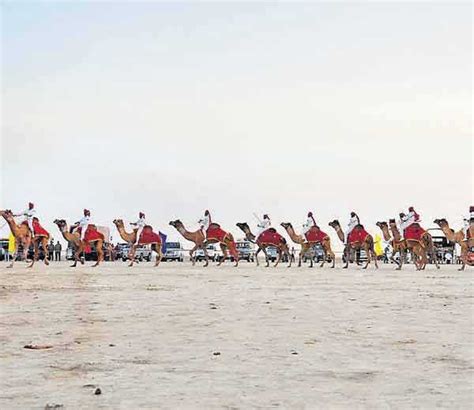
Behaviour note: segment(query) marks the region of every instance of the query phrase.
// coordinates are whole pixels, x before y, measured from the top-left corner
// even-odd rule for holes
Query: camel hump
[[[209,229],[219,229],[220,227],[220,225],[216,223],[212,223],[209,225]]]

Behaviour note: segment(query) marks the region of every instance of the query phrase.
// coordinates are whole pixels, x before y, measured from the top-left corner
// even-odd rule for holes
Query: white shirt
[[[264,218],[257,226],[262,229],[261,230],[262,232],[267,229],[271,227],[271,223],[270,219]]]
[[[84,216],[80,219],[79,224],[79,226],[83,227],[87,227],[88,224],[89,226],[90,220],[90,216]]]
[[[133,224],[136,228],[141,229],[146,225],[146,221],[144,217],[143,218],[139,218],[138,221]]]
[[[303,229],[304,233],[308,232],[314,225],[315,227],[313,219],[310,217],[308,217],[306,221],[303,225]]]
[[[401,225],[402,229],[406,229],[411,225],[414,223],[416,223],[420,222],[420,220],[416,221],[415,213],[413,212],[409,212],[409,214],[404,218],[402,223]]]
[[[200,218],[199,222],[201,229],[206,230],[209,228],[210,222],[210,216],[208,215],[206,216],[204,216],[201,220]]]
[[[36,210],[34,209],[28,209],[22,212],[23,217],[24,216],[28,219],[32,219],[36,214]]]
[[[360,219],[356,216],[352,217],[351,217],[348,224],[347,233],[348,235],[354,228],[354,227],[360,223],[359,220]]]

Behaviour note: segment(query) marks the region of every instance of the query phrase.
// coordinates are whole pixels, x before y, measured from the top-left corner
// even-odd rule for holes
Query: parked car
[[[446,254],[450,254],[452,260],[454,261],[456,258],[456,250],[455,243],[448,241],[441,229],[437,228],[431,228],[427,230],[432,237],[433,243],[437,256],[438,261],[442,263],[446,260]],[[433,263],[433,261],[429,260],[430,263]]]
[[[217,249],[216,244],[208,244],[206,248],[207,253],[210,260],[213,261],[217,261],[219,257],[219,255]],[[194,255],[196,261],[201,261],[205,260],[205,255],[203,250],[201,249],[197,249]]]
[[[176,261],[183,262],[184,260],[184,252],[182,246],[180,242],[167,242],[166,245],[166,251],[163,256],[162,260],[165,261]]]
[[[236,241],[236,246],[240,260],[245,260],[248,262],[254,262],[255,260],[255,245],[251,242],[247,240],[243,239]]]
[[[97,252],[94,246],[91,246],[89,252],[86,252],[81,255],[81,258],[84,258],[85,261],[96,261],[97,259]],[[68,246],[66,250],[66,260],[74,260],[74,256],[75,250],[74,246],[70,243],[68,243]],[[102,248],[105,262],[110,260],[110,253],[108,248],[108,244],[104,243]]]
[[[312,246],[310,251],[305,254],[302,259],[304,263],[312,259],[315,263],[322,261],[324,257],[324,252],[322,247],[320,244],[316,244]]]

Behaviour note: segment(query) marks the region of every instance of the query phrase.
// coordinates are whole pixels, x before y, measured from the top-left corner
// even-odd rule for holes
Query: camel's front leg
[[[152,246],[152,249],[156,252],[157,256],[156,255],[155,265],[153,266],[157,267],[160,263],[162,259],[163,255],[162,253],[162,249],[160,244],[156,244]]]
[[[323,259],[321,264],[320,265],[321,269],[323,267],[326,261],[327,255],[327,254],[326,250],[324,246],[322,246],[323,254]]]
[[[346,245],[343,252],[343,255],[345,255],[345,260],[346,258],[345,265],[343,266],[343,270],[344,269],[348,268],[349,262],[349,260],[351,256],[351,247],[350,249],[349,245]]]
[[[34,240],[33,244],[34,246],[34,253],[33,258],[28,268],[32,268],[37,260],[39,251],[39,245],[38,240]]]
[[[42,242],[42,246],[44,253],[44,263],[47,265],[49,265],[49,255],[48,242],[48,238],[44,237],[43,238]]]
[[[189,253],[191,262],[193,267],[194,265],[195,267],[195,259],[194,254],[195,252],[199,247],[196,243],[195,246],[191,249]]]
[[[279,263],[281,259],[282,255],[282,251],[281,247],[279,247],[277,248],[278,252],[278,256],[276,261],[274,265],[274,267],[278,266]]]
[[[15,237],[15,244],[14,253],[13,253],[10,265],[7,266],[7,268],[13,268],[14,264],[15,261],[17,256],[18,250],[18,239],[17,241]]]
[[[135,259],[137,244],[135,243],[131,245],[130,251],[128,256],[130,260],[130,262],[128,266],[131,267],[133,266]]]
[[[460,242],[461,252],[461,260],[462,264],[458,271],[462,271],[464,270],[467,263],[468,249],[468,244],[464,242]]]
[[[259,266],[258,253],[259,255],[259,252],[263,249],[260,247],[259,246],[255,254],[256,267],[257,266]]]
[[[207,267],[209,264],[209,257],[207,251],[207,247],[210,242],[206,241],[201,245],[201,247],[203,250],[204,255],[205,259],[205,263],[204,263],[203,267]]]

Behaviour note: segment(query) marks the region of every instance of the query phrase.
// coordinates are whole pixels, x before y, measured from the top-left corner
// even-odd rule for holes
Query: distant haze
[[[200,4],[84,2],[27,3],[3,2],[2,8],[2,110],[0,207],[21,211],[33,200],[42,222],[55,238],[61,237],[52,219],[59,217],[78,221],[84,207],[91,209],[95,223],[111,226],[116,241],[119,237],[111,222],[115,217],[133,220],[143,210],[154,227],[178,238],[168,221],[180,218],[193,229],[205,209],[210,209],[215,220],[241,237],[234,223],[245,220],[255,225],[253,214],[269,213],[275,225],[290,220],[298,229],[311,209],[322,227],[332,233],[327,221],[338,217],[344,226],[352,209],[373,234],[378,232],[374,222],[391,218],[412,204],[421,214],[427,228],[435,217],[446,217],[459,228],[472,200],[472,5],[444,3],[314,3],[208,3]],[[8,236],[8,229],[3,227],[0,236]]]

